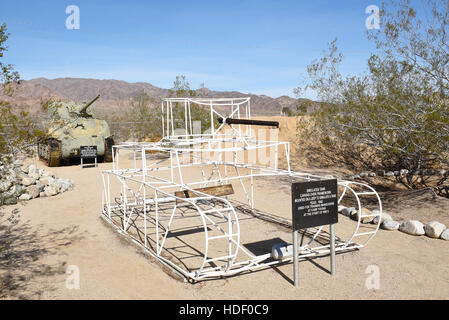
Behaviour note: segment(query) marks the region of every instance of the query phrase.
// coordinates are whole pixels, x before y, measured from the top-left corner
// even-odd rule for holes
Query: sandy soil
[[[292,263],[223,279],[206,281],[192,284],[182,282],[171,277],[154,261],[123,239],[100,219],[102,186],[101,171],[112,168],[111,164],[99,164],[98,168],[63,167],[51,169],[60,177],[73,179],[75,183],[74,190],[49,198],[39,198],[17,206],[21,213],[20,223],[7,235],[12,249],[7,256],[0,256],[0,298],[25,299],[283,299],[447,299],[449,295],[449,242],[423,237],[416,237],[397,232],[379,231],[367,247],[360,250],[337,255],[337,275],[331,276],[329,272],[329,257],[323,257],[300,262],[300,287],[295,288],[292,283],[293,276]],[[257,179],[259,190],[257,202],[266,210],[289,219],[288,188],[281,187],[275,179]],[[66,281],[69,276],[66,271],[69,266],[77,266],[80,273],[80,289],[70,289],[66,288]],[[368,290],[366,283],[371,274],[373,265],[379,267],[380,287],[376,290]],[[337,236],[354,228],[354,222],[340,215],[336,228]],[[254,225],[249,224],[249,238],[269,229],[260,230]],[[290,122],[286,136],[292,135],[294,129]],[[391,200],[390,206],[397,209],[398,204]],[[38,167],[44,167],[43,163],[33,160]],[[419,207],[421,211],[429,211],[428,207]]]

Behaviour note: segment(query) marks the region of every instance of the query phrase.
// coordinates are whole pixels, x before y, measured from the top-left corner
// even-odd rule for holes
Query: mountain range
[[[0,95],[0,99],[7,100],[26,111],[35,112],[40,111],[41,99],[52,98],[67,100],[72,100],[76,102],[86,102],[94,98],[97,94],[101,94],[101,98],[95,103],[95,108],[102,109],[110,109],[125,108],[129,107],[131,99],[134,99],[144,92],[158,103],[161,99],[169,97],[169,90],[157,87],[145,82],[130,83],[125,81],[117,80],[107,80],[76,78],[59,78],[55,79],[39,78],[30,80],[23,80],[17,88],[14,95],[11,97]],[[279,115],[282,109],[286,107],[296,111],[296,106],[302,99],[295,99],[291,97],[285,96],[274,98],[264,95],[259,95],[234,91],[215,91],[204,88],[195,90],[197,96],[214,98],[251,97],[251,112],[255,115]]]

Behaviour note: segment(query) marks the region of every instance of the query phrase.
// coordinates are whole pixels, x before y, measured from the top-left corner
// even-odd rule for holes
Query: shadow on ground
[[[46,256],[57,253],[61,247],[68,246],[74,242],[83,239],[78,227],[72,226],[57,230],[50,230],[46,233],[38,232],[25,222],[10,226],[0,225],[0,299],[38,299],[44,291],[52,291],[53,289],[44,285],[36,285],[37,282],[44,277],[56,275],[65,273],[67,267],[65,261],[48,262],[44,262]],[[39,230],[45,229],[40,227]]]

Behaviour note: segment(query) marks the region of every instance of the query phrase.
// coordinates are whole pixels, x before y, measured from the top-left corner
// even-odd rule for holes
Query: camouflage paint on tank
[[[109,127],[106,121],[93,118],[92,114],[89,110],[89,106],[99,98],[99,95],[88,104],[80,104],[73,102],[52,102],[48,104],[47,110],[49,118],[47,122],[48,132],[48,136],[61,142],[62,158],[76,157],[79,156],[81,146],[97,146],[98,156],[103,156],[105,152],[105,140],[111,136]]]

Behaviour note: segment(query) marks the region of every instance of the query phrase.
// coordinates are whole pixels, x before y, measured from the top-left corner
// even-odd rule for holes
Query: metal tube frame
[[[250,98],[227,99],[208,99],[176,98],[164,100],[162,104],[162,128],[164,136],[160,141],[152,143],[126,143],[113,146],[113,170],[103,171],[102,217],[122,234],[130,238],[152,256],[171,268],[186,279],[197,281],[203,279],[226,276],[288,262],[292,262],[293,256],[273,261],[270,253],[256,256],[247,250],[240,242],[241,230],[236,210],[232,202],[225,197],[216,197],[194,189],[211,185],[221,185],[235,181],[240,183],[251,211],[255,210],[255,196],[254,177],[288,176],[293,181],[310,181],[334,178],[330,176],[322,176],[292,171],[290,167],[290,144],[286,142],[257,140],[252,137],[253,130],[248,128],[243,132],[241,126],[232,126],[232,135],[221,135],[224,124],[215,129],[212,121],[209,134],[194,134],[190,109],[193,103],[210,109],[211,121],[214,113],[225,119],[223,111],[219,112],[214,108],[230,107],[229,117],[238,116],[242,113],[250,118]],[[184,214],[179,209],[187,205],[197,213],[204,231],[204,249],[202,262],[194,271],[183,268],[166,257],[165,247],[167,236],[173,221]],[[339,203],[347,196],[353,196],[357,204],[358,216],[357,223],[351,236],[346,241],[338,239],[334,245],[336,252],[353,250],[364,247],[378,231],[381,220],[368,232],[360,232],[362,218],[369,216],[362,214],[361,196],[375,196],[378,203],[378,212],[369,217],[382,216],[382,205],[378,193],[368,184],[338,179],[338,186],[342,189],[339,199]],[[323,228],[319,227],[310,237],[310,241],[299,248],[298,259],[329,254],[331,244],[312,246],[318,236],[323,235]],[[246,162],[237,156],[239,152],[250,152],[258,150],[275,150],[274,166]],[[185,135],[176,135],[173,116],[173,103],[183,103],[185,115]],[[130,221],[142,213],[144,221],[144,242],[128,232]],[[134,168],[119,168],[120,151],[134,151]],[[210,257],[210,248],[220,239],[227,242],[227,254],[217,257]],[[162,204],[169,207],[170,214],[167,225],[160,231],[160,208]],[[190,182],[185,176],[185,171],[196,167],[201,170],[201,178]],[[150,152],[166,153],[167,158],[148,164],[146,155]],[[182,198],[175,195],[173,190],[188,190],[194,194],[194,198]],[[153,217],[156,230],[154,238],[147,231],[147,224],[149,217]],[[111,217],[114,212],[119,212],[123,217],[123,223],[118,227]],[[279,168],[278,158],[283,150],[287,169]],[[111,182],[120,186],[120,195],[116,197],[111,189]],[[141,154],[142,166],[138,167],[135,159],[137,153]],[[169,173],[169,179],[157,175],[165,171]],[[211,175],[207,178],[204,168],[211,168]],[[220,235],[211,235],[210,230],[216,231]],[[162,162],[169,162],[170,166],[162,166]],[[357,239],[365,239],[359,243],[353,240]],[[244,186],[247,180],[249,190]]]

